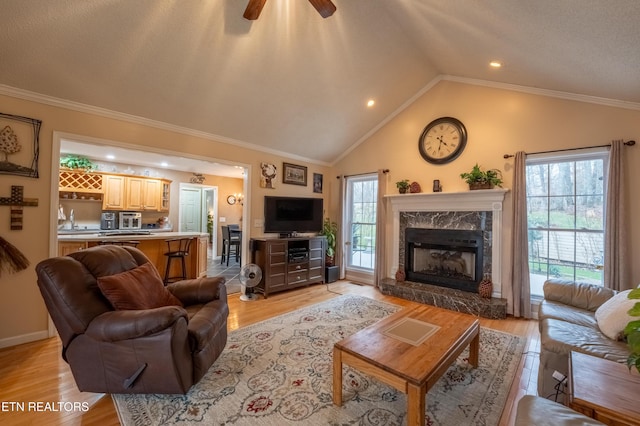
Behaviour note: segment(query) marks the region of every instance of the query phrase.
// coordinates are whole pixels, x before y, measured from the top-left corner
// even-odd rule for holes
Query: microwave
[[[140,212],[119,212],[119,229],[141,229],[142,225],[142,220],[141,216],[142,216]]]

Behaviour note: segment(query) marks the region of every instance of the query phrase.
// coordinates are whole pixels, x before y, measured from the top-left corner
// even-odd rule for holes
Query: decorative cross
[[[10,230],[23,230],[23,206],[38,206],[38,198],[23,198],[24,186],[11,186],[11,197],[0,197],[0,206],[10,206],[11,214]]]

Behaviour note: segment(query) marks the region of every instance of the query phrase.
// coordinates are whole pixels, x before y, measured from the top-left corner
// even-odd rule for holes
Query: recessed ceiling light
[[[498,68],[502,67],[502,63],[499,61],[492,61],[488,64],[493,68]]]
[[[163,167],[167,167],[168,165],[168,163],[166,162],[162,162],[161,165]]]
[[[114,160],[116,158],[115,155],[111,154],[107,154],[106,157],[109,160]]]
[[[371,100],[368,100],[367,105],[367,107],[373,107],[375,105],[375,101],[373,99],[369,99]]]

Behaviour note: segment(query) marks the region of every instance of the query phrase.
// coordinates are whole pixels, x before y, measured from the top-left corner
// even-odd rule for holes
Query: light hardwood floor
[[[0,423],[4,425],[118,425],[119,421],[110,395],[79,392],[67,365],[60,357],[61,347],[58,337],[0,350]],[[317,285],[272,295],[253,302],[240,302],[238,293],[229,296],[230,315],[228,321],[228,327],[230,331],[288,312],[344,294],[356,294],[405,306],[412,303],[405,300],[383,295],[373,287],[340,281],[327,285]],[[536,394],[539,342],[537,321],[509,318],[505,320],[481,319],[481,326],[527,337],[527,344],[520,365],[519,371],[514,380],[500,424],[506,426],[513,424],[515,403],[525,394]],[[38,407],[48,411],[22,412],[11,408],[12,402],[24,402],[27,411],[29,402],[46,402],[54,404]],[[58,410],[58,403],[86,403],[87,411],[72,411]]]

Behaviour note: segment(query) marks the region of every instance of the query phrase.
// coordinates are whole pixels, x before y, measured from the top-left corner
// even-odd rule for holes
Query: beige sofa
[[[594,285],[569,281],[550,279],[543,285],[544,299],[539,307],[539,326],[541,343],[538,379],[538,395],[547,398],[554,398],[556,394],[555,386],[559,382],[552,376],[555,370],[566,376],[568,371],[568,357],[571,350],[619,362],[625,363],[629,353],[626,343],[609,339],[599,330],[595,317],[595,310],[617,293],[613,290]],[[564,400],[562,392],[558,397],[559,402]]]
[[[514,426],[600,426],[605,424],[585,416],[561,404],[556,403],[543,398],[530,395],[524,395],[518,403]]]

